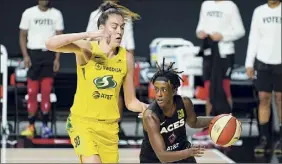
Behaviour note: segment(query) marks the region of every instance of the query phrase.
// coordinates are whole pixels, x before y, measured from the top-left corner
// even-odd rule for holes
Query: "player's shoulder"
[[[180,96],[184,102],[185,101],[192,103],[192,101],[189,97],[185,96]]]
[[[190,107],[188,108],[193,107],[193,103],[191,99],[189,97],[185,96],[181,96],[183,102],[185,107]]]
[[[258,6],[254,9],[254,12],[258,12],[262,10],[264,10],[269,7],[268,6],[267,4],[263,4]]]
[[[55,14],[61,14],[61,11],[58,9],[53,7],[49,9],[51,10],[50,11]]]
[[[157,115],[154,111],[153,108],[154,108],[151,103],[149,107],[148,108],[148,109],[145,110],[143,114],[143,120],[149,122],[159,120],[158,116]]]
[[[123,51],[125,54],[127,63],[128,62],[134,62],[134,56],[131,52],[126,50],[125,48],[120,46],[122,52]]]
[[[24,13],[27,14],[32,14],[37,11],[38,11],[37,7],[38,8],[37,6],[33,6],[31,7],[30,7],[26,9],[25,9]]]
[[[224,3],[233,7],[237,7],[237,4],[231,0],[227,1],[224,1]]]
[[[207,0],[206,0],[202,2],[202,6],[208,5],[212,3],[213,3],[213,1]]]

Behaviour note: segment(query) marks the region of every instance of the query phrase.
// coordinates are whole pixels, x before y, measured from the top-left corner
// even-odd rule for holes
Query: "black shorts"
[[[27,76],[29,78],[33,80],[40,80],[41,78],[48,77],[54,77],[53,64],[55,57],[55,53],[50,51],[34,50],[28,50],[28,51],[31,61],[32,66],[28,69]]]
[[[234,60],[234,56],[233,54],[231,55],[227,55],[226,58],[221,58],[221,62],[220,63],[222,67],[221,68],[223,69],[222,73],[223,71],[222,77],[225,79],[230,79],[233,68]],[[204,56],[203,59],[203,75],[202,77],[204,81],[210,80],[212,72],[212,56],[210,55],[208,56]]]
[[[255,86],[258,91],[270,92],[274,91],[278,92],[282,92],[282,64],[274,65],[270,64],[266,64],[258,60],[256,60],[255,65],[256,74],[256,78],[254,81]]]

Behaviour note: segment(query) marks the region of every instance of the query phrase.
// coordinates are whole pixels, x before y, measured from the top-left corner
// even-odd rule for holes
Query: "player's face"
[[[49,0],[38,0],[38,5],[45,7],[47,7],[49,3]]]
[[[112,47],[116,47],[120,45],[122,37],[123,36],[125,23],[123,17],[120,15],[116,14],[112,14],[110,15],[109,15],[108,19],[105,25],[105,32],[108,34],[110,34],[110,44]]]
[[[162,81],[155,81],[154,83],[154,87],[156,99],[157,102],[160,107],[165,107],[173,98],[174,93],[172,88],[170,84],[168,82]]]

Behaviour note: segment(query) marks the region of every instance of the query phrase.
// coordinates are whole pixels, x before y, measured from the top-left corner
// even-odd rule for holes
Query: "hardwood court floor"
[[[62,148],[54,148],[50,149],[42,148],[35,148],[37,149],[31,148],[27,148],[23,149],[21,148],[17,148],[15,149],[7,149],[7,163],[79,163],[79,161],[74,152],[73,149],[67,148],[68,149]],[[235,162],[216,149],[207,149],[203,157],[199,158],[195,158],[197,159],[197,163],[235,163]],[[139,155],[140,149],[125,148],[121,148],[123,149],[120,149],[120,163],[139,163]]]

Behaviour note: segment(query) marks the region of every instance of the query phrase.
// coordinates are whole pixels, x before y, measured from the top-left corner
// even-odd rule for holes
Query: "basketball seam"
[[[211,128],[212,129],[216,122],[218,120],[223,117],[228,115],[224,114],[221,114],[223,115],[220,115],[220,118],[219,116],[215,122],[214,120],[214,122]],[[212,138],[211,134],[211,130],[210,129],[209,134],[210,138]],[[218,141],[219,136],[217,139]],[[217,142],[216,140],[215,143]],[[227,121],[227,123],[228,123],[228,122]]]
[[[223,129],[217,139],[216,144],[218,140],[221,136],[223,131],[231,120],[232,120],[233,116],[231,116],[231,117],[225,125]],[[234,137],[236,131],[234,131],[232,136]],[[236,126],[237,128],[237,123]],[[236,122],[236,119],[235,120]]]

